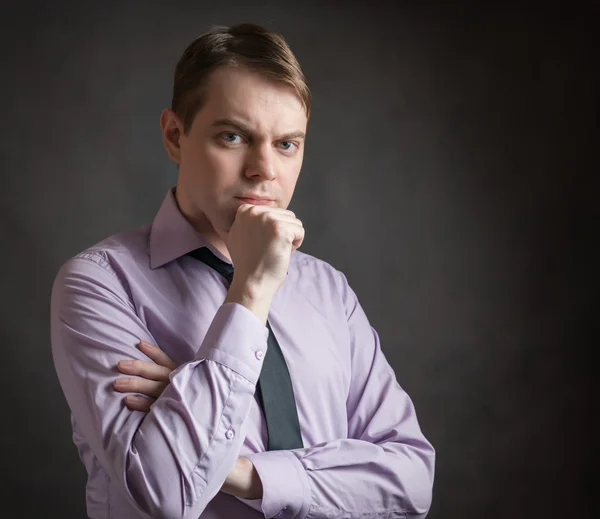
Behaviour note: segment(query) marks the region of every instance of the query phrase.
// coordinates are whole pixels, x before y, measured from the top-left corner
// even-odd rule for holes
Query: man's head
[[[228,230],[233,222],[237,208],[242,202],[239,197],[258,196],[271,198],[275,207],[288,208],[301,167],[304,149],[304,137],[310,112],[310,94],[298,62],[281,36],[255,25],[245,24],[229,28],[217,27],[199,37],[189,45],[176,66],[172,106],[160,115],[164,143],[170,157],[179,167],[177,201],[184,215],[200,230],[210,235],[214,228]]]

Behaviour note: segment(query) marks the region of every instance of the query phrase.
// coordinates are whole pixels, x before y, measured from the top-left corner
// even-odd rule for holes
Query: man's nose
[[[276,178],[274,150],[269,144],[261,144],[253,146],[248,154],[248,159],[246,164],[245,173],[248,178],[252,178],[259,177],[266,180],[272,180]]]

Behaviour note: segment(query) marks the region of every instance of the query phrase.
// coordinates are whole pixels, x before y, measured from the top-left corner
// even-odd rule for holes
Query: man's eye
[[[236,144],[241,143],[242,139],[242,137],[238,134],[231,132],[226,132],[221,135],[222,138],[228,143]]]
[[[294,150],[297,146],[294,142],[290,141],[281,141],[279,144],[281,149],[285,151],[290,151]]]

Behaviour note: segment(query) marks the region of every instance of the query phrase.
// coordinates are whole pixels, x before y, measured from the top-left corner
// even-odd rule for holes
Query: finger
[[[157,364],[168,368],[172,370],[176,369],[176,365],[169,356],[158,347],[143,340],[142,339],[138,345],[139,349],[149,357]]]
[[[296,227],[294,235],[292,242],[292,252],[299,248],[303,242],[305,237],[305,231],[303,227],[297,226]]]
[[[167,384],[160,382],[139,378],[117,378],[113,384],[115,389],[120,392],[135,393],[140,393],[144,395],[156,398],[161,395]]]
[[[172,369],[157,364],[151,361],[144,361],[139,359],[137,360],[122,360],[118,362],[117,366],[120,372],[125,374],[136,375],[151,380],[165,382],[169,382],[169,376],[172,371]]]
[[[237,213],[251,211],[256,214],[262,213],[266,212],[276,214],[283,214],[295,217],[295,213],[291,210],[265,205],[243,204],[237,208]]]
[[[154,399],[151,399],[134,395],[127,395],[124,400],[126,405],[129,409],[136,410],[144,412],[149,412],[153,403],[154,403]]]
[[[266,211],[271,213],[290,216],[295,217],[295,213],[292,210],[266,205],[264,206],[253,206],[255,207]]]
[[[254,207],[255,207],[253,204],[243,203],[237,208],[236,212],[235,219],[241,214],[248,211]]]
[[[303,226],[303,222],[299,219],[292,215],[290,215],[282,213],[269,213],[269,217],[275,220],[284,222],[293,223],[297,225]]]
[[[305,234],[305,230],[303,226],[298,224],[295,222],[285,222],[279,221],[275,224],[277,233],[288,238],[290,242],[295,247],[294,250],[300,246],[304,239]]]

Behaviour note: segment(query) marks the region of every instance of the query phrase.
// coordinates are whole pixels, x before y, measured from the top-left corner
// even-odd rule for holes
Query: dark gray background
[[[599,306],[591,275],[598,259],[593,250],[598,193],[592,189],[592,174],[597,172],[598,137],[597,58],[591,37],[599,9],[581,6],[530,8],[502,3],[436,7],[430,3],[368,3],[368,7],[344,7],[333,2],[229,2],[89,2],[4,3],[0,17],[1,70],[0,217],[2,252],[0,259],[2,368],[2,508],[14,504],[16,511],[2,517],[84,517],[84,472],[71,439],[69,413],[54,372],[49,343],[49,294],[55,273],[68,257],[110,234],[149,222],[177,175],[161,144],[158,114],[170,102],[172,69],[187,43],[214,23],[258,22],[283,33],[305,69],[314,98],[305,163],[292,207],[304,222],[308,233],[303,250],[326,260],[346,273],[382,340],[383,347],[402,384],[414,400],[422,428],[438,450],[432,518],[592,517],[591,360],[587,353],[598,341],[591,329]]]

